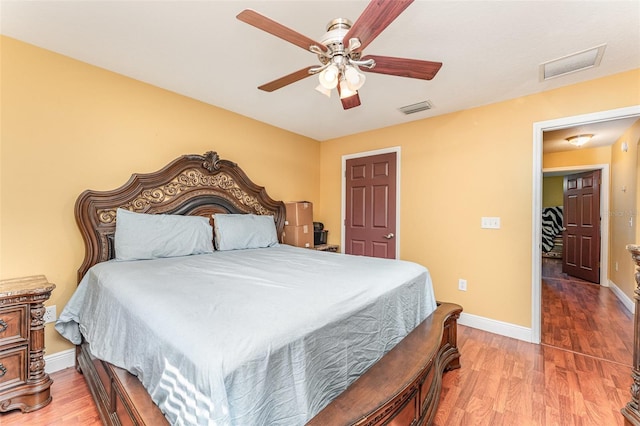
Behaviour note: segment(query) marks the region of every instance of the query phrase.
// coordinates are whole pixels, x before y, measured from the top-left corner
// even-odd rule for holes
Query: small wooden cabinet
[[[24,412],[34,411],[47,405],[51,400],[50,388],[52,381],[44,369],[44,315],[46,310],[43,304],[50,296],[55,286],[42,275],[0,281],[0,413],[20,408]]]

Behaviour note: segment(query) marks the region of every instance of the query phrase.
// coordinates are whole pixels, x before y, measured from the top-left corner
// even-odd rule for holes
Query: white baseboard
[[[75,349],[71,349],[59,352],[44,356],[45,364],[45,372],[49,374],[58,371],[71,367],[75,367]]]
[[[475,315],[462,312],[458,320],[458,324],[478,329],[492,333],[528,342],[532,342],[532,332],[531,328],[524,327]]]
[[[634,301],[627,296],[613,281],[609,280],[609,287],[618,298],[625,307],[630,313],[635,314],[635,305]]]
[[[525,327],[462,312],[458,321],[458,324],[478,329],[492,333],[528,342],[533,342],[532,337],[532,329]],[[608,280],[609,287],[629,312],[635,315],[635,302],[627,296],[615,283],[610,280]]]

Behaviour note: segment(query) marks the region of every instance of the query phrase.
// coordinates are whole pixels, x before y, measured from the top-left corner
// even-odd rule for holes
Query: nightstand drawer
[[[20,347],[3,351],[0,351],[0,392],[4,389],[25,383],[27,378],[26,366],[28,365],[27,360],[27,346]]]
[[[7,345],[17,343],[27,342],[28,338],[29,322],[28,324],[27,313],[28,305],[19,305],[4,308],[0,308],[0,349]]]
[[[51,388],[52,381],[45,371],[44,348],[45,337],[44,314],[46,310],[43,304],[50,296],[55,284],[49,283],[43,274],[25,277],[0,280],[0,415],[5,412],[18,409],[24,412],[34,411],[45,406],[51,402]]]

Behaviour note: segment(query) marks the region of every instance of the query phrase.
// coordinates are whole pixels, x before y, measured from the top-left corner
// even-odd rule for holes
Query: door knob
[[[391,239],[395,236],[394,235],[393,233],[390,233],[386,235],[383,237],[386,239]]]

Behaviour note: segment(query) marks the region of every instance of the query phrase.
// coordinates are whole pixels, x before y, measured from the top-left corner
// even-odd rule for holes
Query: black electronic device
[[[327,238],[328,230],[324,230],[324,226],[323,223],[319,222],[313,222],[314,232],[314,244],[315,246],[327,244]]]

